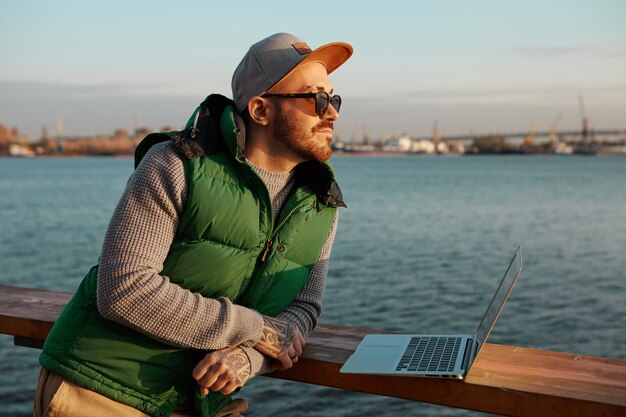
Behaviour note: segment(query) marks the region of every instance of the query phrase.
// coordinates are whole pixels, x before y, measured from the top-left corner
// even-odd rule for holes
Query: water
[[[483,156],[477,157],[338,157],[333,160],[349,208],[342,212],[329,275],[322,322],[399,331],[469,332],[476,326],[517,244],[524,245],[524,271],[493,332],[489,342],[607,357],[626,359],[626,274],[623,269],[626,239],[626,159],[606,157],[552,157]],[[107,224],[132,168],[132,159],[90,158],[20,160],[0,158],[0,284],[73,291],[88,268],[96,262]],[[377,415],[480,416],[484,414],[265,378],[254,378],[241,393],[252,403],[252,415],[344,416]],[[13,346],[11,337],[1,335],[0,346],[0,416],[29,416],[38,370],[38,350]]]

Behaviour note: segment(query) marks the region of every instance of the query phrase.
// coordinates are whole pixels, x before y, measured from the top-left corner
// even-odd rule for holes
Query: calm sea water
[[[476,326],[517,244],[524,246],[524,271],[492,334],[490,342],[626,359],[626,278],[624,255],[626,248],[626,158],[596,157],[338,157],[333,160],[349,208],[341,211],[340,225],[333,253],[322,322],[400,331],[471,331]],[[73,291],[89,267],[97,261],[107,223],[132,169],[132,159],[94,158],[56,159],[0,159],[0,284]],[[257,377],[241,393],[252,403],[252,415],[319,416],[394,415],[477,416],[484,414]],[[29,416],[38,370],[38,350],[13,346],[11,337],[2,335],[0,341],[0,416]]]

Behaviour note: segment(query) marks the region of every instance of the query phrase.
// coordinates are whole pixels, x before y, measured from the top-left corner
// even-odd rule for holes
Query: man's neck
[[[245,157],[255,165],[269,171],[277,173],[284,173],[292,171],[302,160],[293,154],[277,141],[253,131],[248,131],[245,147]]]
[[[297,164],[298,163],[288,158],[279,156],[257,149],[253,149],[249,151],[246,148],[246,158],[255,165],[265,170],[276,173],[284,173],[292,171]]]

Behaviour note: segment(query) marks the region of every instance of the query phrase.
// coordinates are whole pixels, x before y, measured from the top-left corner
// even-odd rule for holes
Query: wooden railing
[[[466,379],[462,381],[420,378],[340,374],[339,369],[356,347],[363,336],[373,330],[321,324],[311,336],[300,361],[289,371],[271,373],[272,377],[301,382],[411,400],[508,416],[560,416],[575,417],[626,416],[626,361],[508,346],[489,344],[484,346]],[[0,285],[0,332],[14,336],[15,344],[40,348],[52,325],[71,296],[69,293]]]

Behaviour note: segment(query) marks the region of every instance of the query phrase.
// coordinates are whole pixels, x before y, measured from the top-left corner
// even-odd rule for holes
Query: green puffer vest
[[[204,101],[184,131],[149,136],[137,149],[136,157],[140,160],[152,143],[172,139],[183,158],[188,187],[186,207],[161,273],[180,286],[207,297],[226,297],[266,315],[275,316],[285,309],[305,284],[328,236],[338,206],[345,206],[331,170],[326,164],[307,162],[296,167],[296,186],[274,224],[269,193],[262,181],[243,159],[244,131],[240,118],[234,113],[231,100],[213,94]],[[192,398],[197,386],[190,372],[206,352],[195,350],[173,348],[125,326],[105,319],[98,312],[96,301],[97,271],[96,265],[89,272],[51,330],[40,356],[42,366],[71,382],[97,392],[155,417],[168,416],[179,405]],[[204,416],[214,415],[230,398],[212,392],[209,397],[196,399],[196,405]]]

